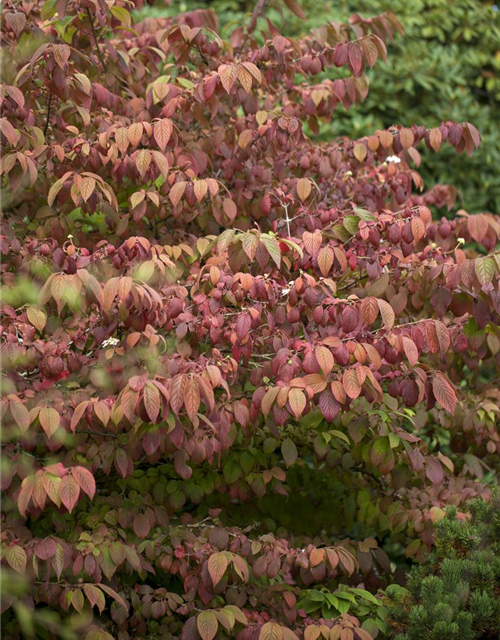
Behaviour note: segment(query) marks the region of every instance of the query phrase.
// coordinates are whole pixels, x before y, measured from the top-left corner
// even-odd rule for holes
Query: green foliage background
[[[377,63],[376,68],[370,73],[371,89],[366,103],[348,112],[340,108],[333,123],[322,128],[321,137],[328,138],[341,134],[357,137],[370,134],[375,130],[395,124],[410,125],[416,123],[431,127],[447,120],[472,122],[478,127],[483,140],[482,147],[467,161],[456,155],[453,149],[445,147],[437,154],[423,152],[421,170],[427,188],[437,183],[452,184],[460,192],[455,209],[464,208],[473,213],[485,211],[500,212],[500,148],[499,137],[500,115],[500,7],[490,0],[300,0],[308,20],[302,22],[288,10],[282,0],[270,0],[265,14],[288,35],[298,35],[324,24],[325,20],[338,21],[345,20],[354,13],[369,17],[389,10],[396,14],[407,32],[404,38],[397,36],[389,51],[390,56],[387,65]],[[213,8],[220,18],[222,34],[227,36],[234,27],[249,19],[254,0],[174,0],[169,6],[142,9],[141,16],[173,15],[197,8]]]

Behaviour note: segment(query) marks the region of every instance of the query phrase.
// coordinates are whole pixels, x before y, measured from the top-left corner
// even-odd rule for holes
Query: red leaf
[[[147,537],[150,531],[151,527],[149,520],[144,514],[140,514],[134,518],[133,523],[133,527],[134,531],[138,537],[142,539]]]
[[[437,459],[433,457],[429,457],[426,461],[426,468],[425,472],[428,479],[434,484],[438,485],[442,483],[444,476],[444,472],[441,463]]]

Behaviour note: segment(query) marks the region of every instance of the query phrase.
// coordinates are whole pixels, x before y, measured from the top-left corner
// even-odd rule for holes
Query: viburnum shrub
[[[392,633],[378,590],[402,579],[408,557],[421,561],[432,547],[435,524],[450,504],[462,515],[471,496],[489,497],[500,450],[498,377],[500,362],[499,220],[489,213],[433,222],[430,207],[446,207],[452,190],[441,185],[424,192],[417,168],[423,147],[437,153],[444,144],[470,155],[481,140],[473,124],[445,122],[429,131],[421,124],[398,125],[362,139],[314,143],[314,135],[340,110],[363,100],[369,88],[363,71],[386,57],[385,41],[402,29],[391,12],[368,20],[355,15],[347,25],[331,23],[296,41],[267,19],[265,0],[222,40],[215,13],[202,9],[171,19],[148,19],[135,25],[131,13],[141,2],[76,0],[5,1],[2,10],[2,135],[3,228],[0,240],[2,286],[2,629],[5,640],[23,637],[107,639],[149,638],[203,640],[236,636],[241,640],[368,640]],[[303,15],[297,0],[285,0],[281,9]],[[337,68],[338,79],[325,81],[322,70]]]

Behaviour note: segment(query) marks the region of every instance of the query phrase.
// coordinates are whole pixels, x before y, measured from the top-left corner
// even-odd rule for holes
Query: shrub
[[[313,28],[321,27],[327,20],[336,22],[345,20],[353,13],[368,16],[390,10],[396,14],[405,30],[404,37],[396,36],[389,46],[391,64],[378,66],[373,73],[369,71],[370,91],[366,101],[354,111],[345,112],[341,108],[331,126],[321,127],[321,139],[331,139],[333,135],[345,134],[352,138],[370,134],[377,128],[382,129],[395,123],[404,125],[422,121],[428,126],[436,126],[443,120],[471,120],[482,135],[482,144],[469,163],[465,163],[450,149],[444,148],[437,154],[423,154],[420,172],[427,185],[439,182],[456,186],[458,199],[451,207],[454,212],[462,208],[475,212],[500,210],[500,153],[497,142],[496,114],[500,106],[500,30],[498,9],[493,2],[481,0],[456,0],[451,3],[446,0],[337,0],[306,0],[302,3],[308,20],[304,21],[295,16],[283,15],[282,3],[271,3],[268,15],[277,26],[286,21],[288,32],[298,36]],[[252,3],[234,0],[212,0],[207,4],[218,12],[227,31],[238,21],[250,20]],[[141,15],[161,15],[166,9],[156,5],[142,9]],[[174,2],[167,10],[173,15],[179,8]],[[336,73],[326,70],[327,77],[337,77]],[[192,0],[186,5],[195,7],[197,3]]]
[[[426,638],[433,640],[444,638],[463,640],[498,637],[500,629],[500,561],[499,557],[500,523],[500,506],[498,502],[486,503],[480,500],[470,502],[471,520],[457,519],[456,509],[450,508],[446,516],[437,526],[434,550],[424,564],[412,570],[408,585],[408,591],[392,587],[393,601],[390,611],[394,626],[405,631],[396,636],[397,640],[408,640]]]
[[[2,9],[3,78],[1,131],[4,220],[0,239],[2,290],[2,628],[5,639],[24,637],[151,638],[202,640],[238,635],[241,640],[363,640],[390,631],[377,590],[400,578],[408,558],[422,560],[433,545],[434,526],[450,503],[461,513],[472,496],[490,497],[500,446],[495,425],[500,408],[496,381],[500,362],[498,220],[493,214],[463,215],[452,222],[432,222],[429,204],[447,202],[451,190],[439,186],[424,193],[412,164],[426,145],[431,153],[445,146],[472,155],[481,140],[473,123],[445,121],[429,130],[419,123],[375,131],[368,137],[315,142],[305,134],[332,119],[336,107],[348,108],[367,97],[365,70],[386,56],[385,40],[401,27],[393,14],[327,27],[299,40],[287,37],[259,17],[267,8],[260,1],[245,29],[240,25],[223,41],[214,12],[199,10],[173,18],[132,23],[131,3],[51,0],[17,5],[7,0]],[[340,69],[337,80],[325,80],[320,71]],[[300,5],[287,0],[286,7],[302,17]]]

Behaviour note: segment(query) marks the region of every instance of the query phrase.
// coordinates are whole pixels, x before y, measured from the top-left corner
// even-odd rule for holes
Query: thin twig
[[[95,42],[96,47],[98,56],[102,66],[105,72],[107,72],[107,68],[103,58],[102,53],[100,49],[97,34],[94,25],[92,16],[91,15],[89,7],[87,7],[86,10],[90,23]]]
[[[45,138],[47,135],[48,129],[50,121],[51,110],[52,98],[52,93],[49,88],[49,93],[47,109],[47,113],[46,120],[43,133]]]

